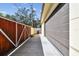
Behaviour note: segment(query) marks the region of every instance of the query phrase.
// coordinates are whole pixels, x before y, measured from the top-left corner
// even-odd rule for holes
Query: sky
[[[2,13],[12,15],[17,11],[17,7],[24,7],[29,8],[31,4],[32,4],[34,8],[36,11],[36,17],[39,18],[40,18],[42,8],[42,4],[40,3],[0,3],[0,13]]]

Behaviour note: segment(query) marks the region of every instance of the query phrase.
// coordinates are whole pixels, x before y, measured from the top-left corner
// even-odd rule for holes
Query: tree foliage
[[[35,27],[40,27],[40,20],[37,18],[35,21],[36,12],[33,7],[31,4],[30,7],[28,9],[24,7],[18,8],[17,9],[16,13],[13,15],[6,14],[5,16],[2,15],[4,14],[0,13],[0,16],[2,16],[8,18],[12,20],[14,20],[18,22],[22,23]]]
[[[3,13],[0,13],[0,16],[4,17],[2,16],[4,16]]]

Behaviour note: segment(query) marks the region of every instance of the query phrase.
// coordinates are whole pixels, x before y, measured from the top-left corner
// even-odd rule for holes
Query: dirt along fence
[[[0,17],[0,54],[1,56],[6,55],[8,54],[21,44],[23,42],[26,40],[27,40],[28,36],[29,38],[31,34],[31,27],[27,25],[22,24],[8,19]]]

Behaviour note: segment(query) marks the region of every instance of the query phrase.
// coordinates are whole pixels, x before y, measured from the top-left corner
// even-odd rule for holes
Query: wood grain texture
[[[27,39],[31,34],[31,27],[27,26],[23,24],[18,23],[14,21],[10,21],[4,18],[0,18],[0,28],[5,34],[4,36],[3,34],[0,30],[0,54],[1,56],[9,54],[12,50],[16,48],[5,36],[5,35],[9,37],[11,39],[9,40],[13,40],[11,41],[16,45],[18,42],[19,44],[18,44],[17,48],[19,45],[20,44]],[[21,36],[21,37],[20,41],[18,41],[20,37]],[[23,31],[23,35],[22,32],[22,30]],[[24,28],[25,26],[25,30]],[[20,35],[22,34],[22,36]],[[16,27],[16,25],[17,25],[17,26]],[[16,28],[17,28],[17,29],[16,30]],[[17,42],[16,43],[16,41],[17,41]]]

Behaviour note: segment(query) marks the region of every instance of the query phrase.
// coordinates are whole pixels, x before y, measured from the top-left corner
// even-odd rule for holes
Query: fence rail
[[[31,33],[31,27],[20,23],[18,23],[14,21],[9,20],[5,18],[0,17],[0,55],[5,55],[9,53],[15,48],[17,47],[24,41],[29,37],[30,37]]]

